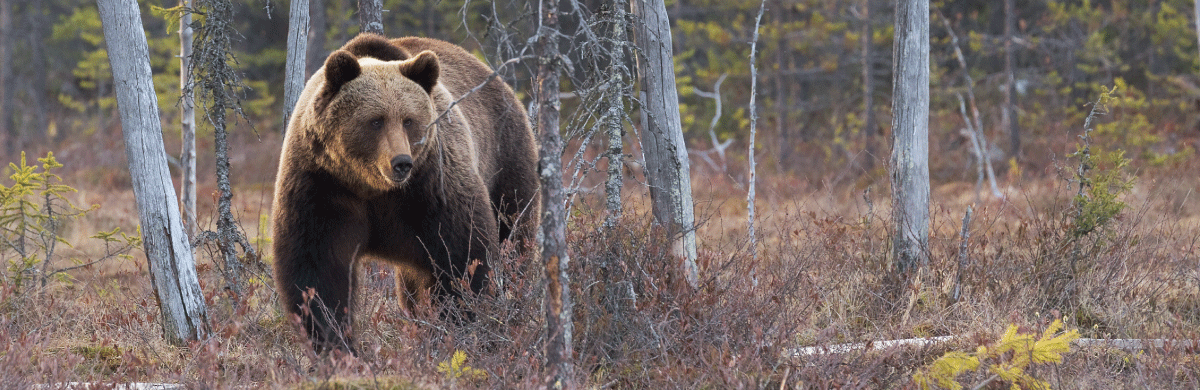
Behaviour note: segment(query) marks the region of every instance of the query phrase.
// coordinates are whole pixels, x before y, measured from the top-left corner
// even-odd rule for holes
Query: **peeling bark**
[[[143,242],[152,280],[161,311],[164,336],[171,344],[181,346],[207,336],[208,330],[206,307],[199,285],[191,249],[184,232],[163,145],[156,97],[153,85],[148,48],[137,3],[132,0],[99,0],[98,4],[109,55],[127,155],[143,236]]]
[[[892,186],[893,251],[896,271],[901,275],[928,266],[929,205],[928,129],[929,119],[929,0],[902,0],[897,3],[895,24],[893,88],[893,148],[891,156]]]
[[[671,31],[664,2],[660,0],[636,0],[631,2],[633,15],[639,19],[635,24],[636,41],[642,55],[638,59],[638,72],[641,86],[643,123],[644,129],[640,132],[645,165],[645,175],[650,188],[653,215],[657,224],[665,228],[672,239],[672,253],[680,263],[684,277],[692,287],[698,287],[698,276],[694,214],[690,177],[690,165],[682,132],[673,62]]]

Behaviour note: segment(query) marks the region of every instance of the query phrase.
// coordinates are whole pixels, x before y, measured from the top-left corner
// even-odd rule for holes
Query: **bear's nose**
[[[398,155],[391,160],[392,168],[395,173],[401,177],[407,176],[413,165],[412,158],[410,155]]]

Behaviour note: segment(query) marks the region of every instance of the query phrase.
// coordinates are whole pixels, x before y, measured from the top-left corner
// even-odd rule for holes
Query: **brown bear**
[[[428,293],[435,303],[454,305],[464,279],[475,294],[487,289],[490,258],[504,239],[512,239],[520,249],[535,238],[540,212],[536,147],[527,114],[510,87],[496,77],[488,66],[457,45],[434,39],[410,37],[389,40],[374,34],[361,34],[331,55],[305,86],[288,125],[276,180],[273,213],[275,276],[281,300],[287,312],[300,316],[304,330],[319,350],[340,349],[353,351],[348,331],[354,308],[357,264],[364,258],[383,260],[397,267],[397,293],[403,306],[409,307]]]

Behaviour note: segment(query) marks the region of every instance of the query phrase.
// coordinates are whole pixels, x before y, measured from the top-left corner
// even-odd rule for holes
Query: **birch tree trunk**
[[[9,137],[6,143],[8,153],[13,154],[21,147],[20,130],[15,126],[14,117],[14,104],[15,82],[12,69],[14,64],[13,57],[14,38],[12,22],[12,0],[0,0],[0,90],[0,125]]]
[[[187,233],[190,240],[196,240],[198,231],[197,221],[196,156],[195,123],[194,96],[185,92],[181,96],[181,127],[182,151],[180,156],[181,174],[181,201],[183,209],[183,222]],[[181,16],[180,26],[181,54],[180,59],[181,67],[180,72],[181,90],[186,91],[191,84],[191,63],[193,31],[191,27],[192,19],[191,13],[185,11]],[[192,7],[192,0],[181,0],[179,5],[186,10]]]
[[[30,65],[31,77],[29,89],[29,102],[32,107],[44,108],[49,106],[46,100],[47,64],[45,45],[45,33],[49,25],[46,21],[46,17],[44,13],[46,6],[45,2],[35,0],[26,4],[26,20],[28,24],[28,39],[30,54]],[[49,119],[46,109],[34,109],[33,113],[34,121],[29,133],[32,138],[43,141],[47,139]]]
[[[928,264],[929,206],[928,132],[929,110],[929,0],[899,0],[896,6],[893,85],[893,148],[891,156],[892,190],[893,247],[896,270],[902,274],[909,273]]]
[[[325,0],[310,0],[309,8],[310,14],[308,38],[308,45],[306,54],[307,60],[305,79],[312,75],[318,69],[322,66],[328,54],[325,49],[327,25],[328,25],[325,4]]]
[[[208,334],[206,307],[198,282],[192,251],[183,229],[163,146],[157,101],[153,85],[148,48],[137,3],[133,0],[98,0],[98,6],[108,50],[134,192],[136,196],[144,247],[161,312],[164,336],[172,345],[184,345],[186,341],[198,340]]]
[[[642,54],[637,61],[642,95],[642,110],[644,129],[640,134],[645,163],[645,173],[650,189],[652,208],[656,223],[665,228],[673,240],[672,253],[680,261],[685,278],[692,287],[698,287],[698,269],[696,263],[696,239],[694,227],[694,213],[690,179],[690,165],[682,132],[674,70],[671,33],[664,0],[635,0],[631,2],[632,13],[639,21],[634,23],[636,40]]]
[[[563,145],[559,130],[559,89],[560,55],[558,45],[558,17],[557,0],[540,0],[535,52],[540,57],[534,94],[537,101],[536,115],[540,140],[539,157],[539,167],[543,207],[541,227],[542,247],[541,253],[546,279],[544,303],[547,332],[545,347],[546,362],[544,382],[549,389],[572,388],[572,303],[570,296],[568,268],[569,262],[565,236],[566,216],[564,207],[565,193],[563,186],[561,159]]]
[[[280,132],[286,132],[291,115],[299,95],[304,86],[308,44],[309,24],[309,0],[292,0],[289,12],[289,22],[287,48],[287,58],[285,68],[284,102],[283,125]]]
[[[373,33],[383,35],[384,31],[382,20],[382,4],[381,0],[358,0],[360,25],[360,32],[365,33]]]
[[[608,147],[606,151],[607,166],[606,195],[606,212],[605,227],[610,229],[616,226],[622,215],[622,203],[621,194],[623,183],[623,128],[625,111],[624,98],[627,92],[626,85],[628,70],[626,66],[625,47],[627,40],[627,0],[616,0],[612,6],[614,11],[611,41],[613,42],[609,57],[611,71],[607,94],[607,111],[604,116]]]
[[[1004,20],[1004,64],[1005,70],[1004,101],[1001,118],[1002,126],[1009,136],[1010,140],[1009,158],[1019,158],[1021,150],[1021,143],[1018,120],[1016,116],[1014,101],[1015,85],[1015,74],[1013,52],[1014,48],[1013,41],[1013,31],[1015,22],[1014,5],[1014,0],[1004,0],[1005,15]]]
[[[758,115],[756,106],[757,82],[756,52],[759,33],[758,31],[765,8],[765,0],[761,0],[760,7],[755,23],[749,62],[751,75],[751,93],[749,101],[750,121],[750,133],[748,145],[748,169],[747,216],[749,245],[752,259],[757,260],[757,254],[755,224],[755,205],[756,171],[755,148]],[[755,286],[758,279],[753,278]]]
[[[873,42],[873,29],[871,17],[873,9],[871,0],[863,0],[862,9],[862,21],[860,41],[861,50],[863,96],[863,127],[862,134],[865,139],[865,146],[867,153],[864,160],[864,168],[869,171],[874,169],[877,155],[876,144],[876,132],[878,127],[876,123],[873,94],[875,89],[872,48]]]
[[[1200,49],[1200,0],[1196,0],[1194,3],[1194,18],[1193,20],[1196,25],[1197,39],[1198,45],[1198,49]]]

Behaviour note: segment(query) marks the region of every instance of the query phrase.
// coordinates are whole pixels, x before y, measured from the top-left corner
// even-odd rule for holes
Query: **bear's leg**
[[[498,232],[497,223],[490,203],[482,190],[474,196],[467,195],[457,198],[463,201],[442,213],[431,214],[439,216],[426,221],[422,225],[436,228],[420,233],[422,243],[432,260],[433,275],[437,282],[433,290],[434,303],[443,309],[443,315],[448,315],[458,321],[470,319],[471,313],[462,311],[459,303],[462,281],[466,280],[472,293],[484,292],[488,285],[489,253],[496,253]]]
[[[396,277],[396,286],[397,298],[401,307],[411,314],[415,314],[415,310],[423,304],[430,303],[430,291],[434,287],[435,281],[433,274],[426,269],[422,269],[411,265],[398,265],[395,267]]]
[[[287,312],[300,318],[304,330],[319,352],[337,349],[353,352],[349,326],[353,307],[353,292],[357,284],[355,267],[368,235],[367,222],[362,211],[320,198],[302,198],[304,202],[295,201],[290,197],[285,197],[278,203],[275,222],[275,274],[280,298]]]

